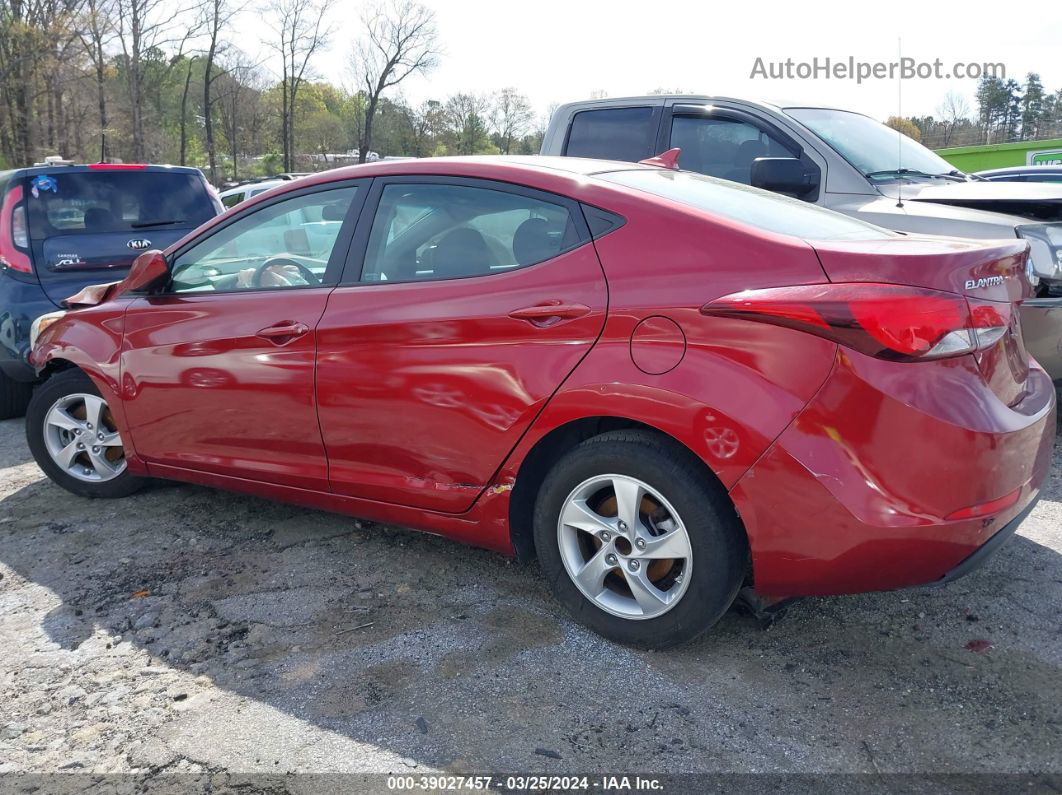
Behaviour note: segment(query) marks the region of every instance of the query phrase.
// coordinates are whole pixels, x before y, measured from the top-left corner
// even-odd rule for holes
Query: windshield
[[[802,123],[825,141],[863,174],[877,180],[896,179],[903,175],[944,175],[957,172],[955,167],[916,141],[871,118],[854,112],[809,108],[787,108],[785,112]]]
[[[62,172],[25,178],[30,236],[35,241],[71,235],[114,233],[130,234],[161,227],[194,227],[214,216],[216,212],[202,179],[192,173],[127,170]]]
[[[600,179],[644,191],[767,231],[809,240],[850,240],[881,239],[895,236],[893,232],[806,202],[733,182],[690,172],[680,172],[664,169],[644,169],[597,174]]]

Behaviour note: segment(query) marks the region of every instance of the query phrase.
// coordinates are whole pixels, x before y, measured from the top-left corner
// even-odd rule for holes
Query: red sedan
[[[278,187],[216,218],[165,251],[142,255],[124,282],[87,290],[70,301],[70,311],[38,320],[33,363],[48,375],[26,415],[29,443],[39,465],[55,482],[79,496],[116,497],[131,494],[152,477],[188,481],[419,528],[523,558],[536,555],[557,596],[581,622],[618,641],[657,647],[688,640],[712,626],[746,585],[767,599],[897,588],[953,578],[975,566],[1012,533],[1034,504],[1046,475],[1055,429],[1055,388],[1024,350],[1016,306],[1028,293],[1026,243],[910,238],[795,200],[667,167],[545,157],[400,161],[335,170]]]

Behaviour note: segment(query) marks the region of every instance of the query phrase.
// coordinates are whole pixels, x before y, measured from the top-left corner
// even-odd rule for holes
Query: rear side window
[[[679,172],[663,169],[642,169],[598,174],[603,180],[650,193],[747,225],[775,233],[810,240],[859,240],[892,238],[897,234],[877,226],[786,196],[691,172]]]
[[[402,183],[385,186],[370,234],[362,281],[404,281],[449,279],[495,274],[547,260],[581,243],[568,207],[517,193],[459,185]]]
[[[79,235],[114,232],[130,233],[154,227],[182,227],[197,226],[215,215],[215,208],[201,178],[195,174],[142,171],[101,171],[56,173],[25,178],[24,183],[30,235],[35,240],[44,240],[67,234]]]
[[[583,111],[575,114],[570,128],[565,152],[567,156],[617,160],[635,162],[651,156],[654,133],[654,117],[652,107],[631,107]]]

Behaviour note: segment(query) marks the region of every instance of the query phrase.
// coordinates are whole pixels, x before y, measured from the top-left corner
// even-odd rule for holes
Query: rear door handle
[[[587,305],[555,302],[526,307],[514,310],[508,314],[510,318],[521,320],[525,320],[539,327],[549,326],[564,320],[579,318],[590,313],[591,309]]]
[[[309,327],[302,323],[290,321],[282,321],[282,322],[260,330],[256,336],[281,345],[294,339],[303,336],[309,331]]]

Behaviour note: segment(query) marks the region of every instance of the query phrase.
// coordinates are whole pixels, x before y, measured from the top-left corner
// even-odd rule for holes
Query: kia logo
[[[127,242],[127,246],[131,249],[136,250],[143,250],[148,249],[151,245],[151,241],[146,239],[132,239]]]

